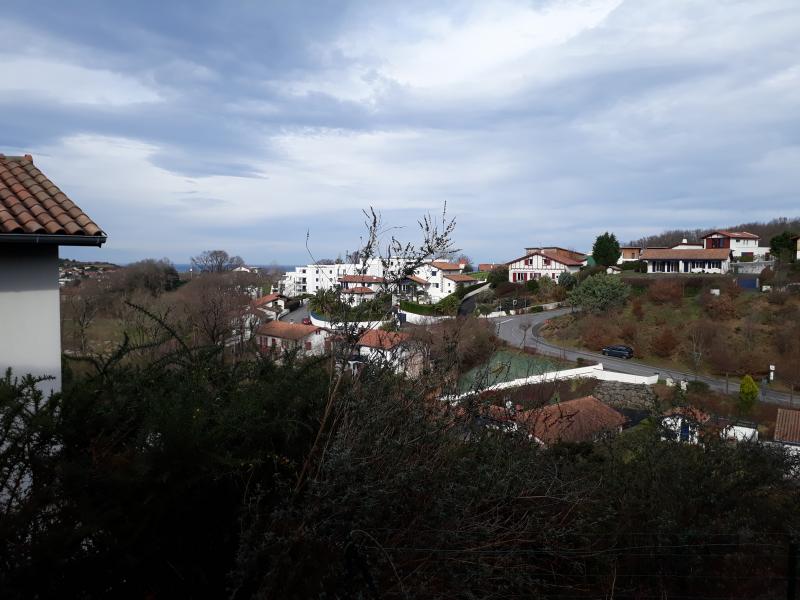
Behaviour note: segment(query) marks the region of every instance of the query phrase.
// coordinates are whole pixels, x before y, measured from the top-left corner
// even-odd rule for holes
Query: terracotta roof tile
[[[643,260],[725,260],[729,258],[730,250],[725,248],[715,249],[664,249],[646,248],[642,253],[640,258]]]
[[[409,334],[402,332],[392,332],[376,329],[368,329],[361,337],[359,341],[359,345],[374,348],[390,350],[403,343],[409,339]]]
[[[366,295],[371,294],[375,294],[376,292],[370,288],[364,287],[353,287],[355,288],[350,288],[343,290],[343,293],[347,294]]]
[[[531,434],[547,446],[560,441],[573,442],[592,441],[601,433],[615,430],[624,424],[626,420],[622,414],[592,396],[585,397],[518,413],[516,421]]]
[[[724,236],[733,238],[754,239],[760,239],[760,236],[747,232],[742,231],[738,232],[721,230],[715,230],[717,231],[712,231],[701,237],[704,238],[711,236],[715,234],[719,234]]]
[[[412,274],[407,277],[407,279],[415,283],[422,285],[428,285],[429,283],[428,281],[421,277]]]
[[[800,444],[800,411],[778,408],[774,436],[775,441]]]
[[[460,273],[455,273],[451,274],[447,274],[443,276],[451,281],[458,282],[468,282],[477,283],[476,279],[468,275]]]
[[[18,157],[6,156],[0,153],[0,235],[4,234],[69,235],[67,236],[105,237],[105,233],[78,207],[45,176],[34,164],[30,156]]]
[[[444,261],[432,261],[431,265],[439,269],[444,271],[457,270],[461,270],[461,265],[453,263]]]

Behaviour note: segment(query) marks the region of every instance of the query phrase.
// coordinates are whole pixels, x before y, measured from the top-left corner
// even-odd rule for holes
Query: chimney
[[[28,154],[25,154],[24,157],[25,160],[32,163],[33,161],[32,155]]]

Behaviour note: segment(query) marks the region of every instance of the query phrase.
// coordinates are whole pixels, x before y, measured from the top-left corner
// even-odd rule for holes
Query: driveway
[[[298,309],[291,312],[287,314],[280,318],[280,321],[299,323],[302,323],[303,318],[309,317],[309,311],[308,304],[302,304]]]
[[[604,356],[599,353],[561,347],[539,336],[538,332],[542,325],[549,319],[569,313],[571,309],[557,309],[550,311],[489,319],[496,324],[496,334],[512,346],[519,347],[525,346],[535,348],[539,353],[554,356],[574,362],[579,358],[596,361],[603,364],[605,369],[622,373],[648,376],[658,373],[662,379],[668,377],[678,380],[696,380],[705,382],[712,390],[734,394],[739,392],[738,378],[730,378],[727,389],[725,379],[700,375],[696,377],[691,373],[650,365],[636,359],[628,360]],[[761,401],[786,406],[792,406],[789,394],[766,389],[762,393]],[[797,398],[794,403],[798,403]]]

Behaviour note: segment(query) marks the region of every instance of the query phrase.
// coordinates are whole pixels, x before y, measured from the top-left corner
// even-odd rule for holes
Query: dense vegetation
[[[788,218],[783,217],[766,222],[751,222],[717,228],[719,229],[731,231],[746,231],[760,236],[762,240],[760,245],[767,246],[772,238],[788,230],[800,234],[800,217]],[[714,228],[706,228],[704,229],[689,229],[683,230],[679,229],[666,231],[655,235],[645,236],[637,240],[631,240],[630,245],[642,247],[651,246],[669,246],[679,243],[684,238],[690,241],[697,241]]]

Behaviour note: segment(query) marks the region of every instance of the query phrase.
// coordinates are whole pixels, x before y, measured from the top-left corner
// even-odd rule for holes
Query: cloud
[[[800,138],[795,109],[800,103],[800,7],[793,1],[737,2],[566,0],[431,3],[423,1],[300,5],[214,2],[117,5],[84,1],[83,9],[44,2],[0,19],[0,32],[8,42],[0,64],[0,125],[7,152],[32,152],[48,174],[111,233],[107,253],[128,259],[166,255],[181,259],[212,246],[227,248],[253,262],[306,261],[305,235],[310,229],[316,253],[331,257],[356,246],[363,207],[374,206],[411,234],[416,217],[446,205],[458,219],[457,244],[479,259],[502,261],[529,244],[553,243],[587,249],[596,234],[609,229],[625,240],[667,228],[717,226],[796,213],[798,179],[795,168]]]

